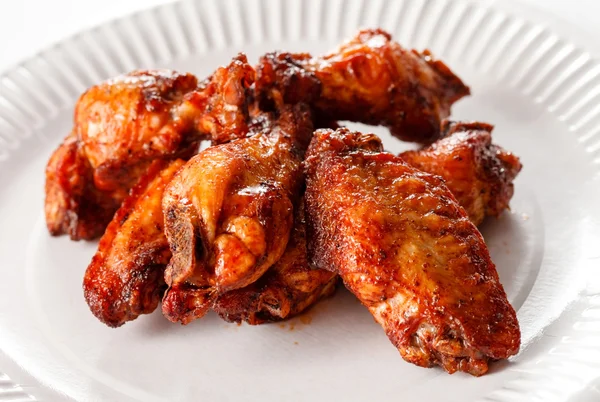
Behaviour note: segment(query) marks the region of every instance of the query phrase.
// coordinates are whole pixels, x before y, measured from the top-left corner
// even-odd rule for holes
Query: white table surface
[[[141,9],[172,1],[174,0],[20,0],[16,1],[2,0],[0,4],[0,73],[22,60],[55,43],[82,30]],[[590,36],[598,36],[600,32],[598,17],[600,13],[600,0],[522,0],[555,16],[575,23]]]

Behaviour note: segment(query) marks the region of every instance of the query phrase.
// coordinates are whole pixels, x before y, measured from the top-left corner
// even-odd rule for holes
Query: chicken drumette
[[[100,320],[109,326],[116,327],[136,318],[141,314],[146,314],[155,310],[159,303],[166,287],[164,283],[164,268],[172,257],[164,232],[164,222],[161,203],[165,187],[184,164],[183,160],[178,159],[173,161],[157,160],[153,162],[118,210],[101,239],[96,253],[86,271],[83,284],[84,296],[93,314]]]
[[[173,255],[165,273],[168,289],[163,300],[163,312],[169,320],[187,323],[204,315],[219,294],[254,283],[279,259],[285,250],[293,223],[293,211],[299,200],[302,183],[302,158],[312,132],[312,121],[309,111],[300,104],[292,108],[281,108],[276,119],[268,115],[257,122],[256,135],[209,148],[192,158],[180,171],[169,185],[163,199],[163,212],[165,216],[165,230]]]
[[[69,234],[73,240],[97,238],[101,234],[130,189],[135,184],[154,160],[188,158],[197,152],[201,139],[211,139],[218,144],[247,134],[248,90],[254,79],[254,70],[247,62],[245,56],[240,55],[227,66],[218,69],[210,79],[199,85],[195,76],[166,70],[136,71],[92,87],[80,97],[75,110],[74,129],[50,158],[46,171],[46,197],[45,206],[47,227],[52,235]]]
[[[362,30],[355,37],[330,54],[320,57],[313,57],[308,54],[270,53],[262,57],[258,66],[256,87],[259,99],[264,108],[269,106],[273,89],[280,93],[286,103],[308,102],[318,114],[332,120],[347,120],[390,127],[392,134],[404,140],[429,143],[437,139],[440,133],[440,122],[449,115],[452,103],[469,94],[469,88],[443,63],[434,59],[430,53],[407,50],[391,40],[391,35],[381,30]]]
[[[411,167],[398,157],[382,151],[380,140],[375,135],[365,135],[341,129],[318,131],[314,136],[306,158],[307,176],[306,203],[309,257],[316,267],[338,273],[346,286],[370,311],[386,332],[405,360],[423,366],[440,365],[449,372],[463,371],[476,375],[485,374],[490,360],[503,359],[517,353],[520,343],[520,332],[515,312],[509,303],[481,235],[441,179]]]

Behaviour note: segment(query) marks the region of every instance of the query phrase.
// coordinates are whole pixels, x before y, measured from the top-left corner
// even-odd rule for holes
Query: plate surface
[[[507,401],[586,401],[598,392],[600,373],[600,214],[597,203],[600,198],[600,65],[591,54],[535,22],[511,15],[493,2],[381,0],[251,0],[195,1],[162,6],[85,32],[25,62],[0,79],[0,351],[0,365],[15,381],[0,373],[0,400],[164,401],[213,400],[334,400]],[[369,313],[344,290],[301,317],[285,323],[254,327],[223,323],[213,314],[184,327],[171,324],[158,313],[143,317],[116,330],[105,327],[90,314],[81,292],[81,280],[97,244],[49,237],[43,219],[43,170],[50,154],[70,129],[73,105],[82,90],[106,78],[137,68],[168,67],[206,76],[241,50],[254,62],[263,53],[276,49],[322,53],[353,34],[360,27],[383,27],[407,47],[429,48],[471,86],[473,95],[454,106],[453,118],[495,123],[494,141],[521,156],[523,165],[509,213],[485,222],[482,230],[510,300],[518,312],[524,344],[519,355],[507,362],[495,364],[489,375],[479,378],[416,367],[404,362]],[[388,150],[399,152],[407,145],[391,138],[384,129],[356,126],[381,135]]]

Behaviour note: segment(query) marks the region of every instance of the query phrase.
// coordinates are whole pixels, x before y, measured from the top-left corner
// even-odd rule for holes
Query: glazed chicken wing
[[[375,135],[365,135],[341,129],[317,131],[311,143],[306,160],[307,177],[306,202],[309,258],[316,267],[338,273],[346,286],[370,311],[386,332],[405,360],[421,366],[439,365],[451,373],[458,370],[477,375],[487,373],[489,360],[504,359],[518,352],[520,341],[520,331],[515,312],[509,303],[482,237],[441,179],[411,167],[398,157],[382,151],[380,140]]]
[[[404,140],[430,144],[439,137],[441,120],[449,115],[452,103],[469,94],[469,88],[443,63],[434,59],[428,51],[422,53],[405,49],[391,39],[389,34],[381,30],[362,30],[353,39],[343,44],[336,51],[321,57],[312,57],[308,54],[273,53],[263,56],[257,68],[257,80],[256,85],[260,101],[268,105],[273,88],[282,94],[286,103],[306,102],[311,104],[319,114],[333,120],[347,120],[390,127],[392,134]]]
[[[258,133],[249,137],[206,149],[191,159],[180,171],[169,185],[163,199],[163,212],[165,216],[165,230],[173,255],[165,273],[168,289],[163,300],[163,312],[169,320],[187,323],[204,315],[219,294],[252,284],[283,255],[293,223],[293,210],[299,199],[302,182],[301,160],[312,131],[311,116],[307,109],[298,104],[296,107],[282,110],[277,120],[265,119],[257,126]]]
[[[46,222],[51,235],[68,234],[74,239],[91,239],[101,235],[112,216],[131,188],[154,160],[188,158],[197,152],[201,140],[211,138],[216,144],[247,134],[248,90],[254,79],[254,70],[247,62],[245,56],[239,55],[230,65],[221,68],[206,82],[199,86],[195,76],[165,70],[135,71],[93,87],[81,96],[76,106],[73,131],[50,159],[46,174]],[[77,172],[77,179],[71,179],[72,172]]]
[[[299,314],[322,298],[330,295],[334,292],[337,281],[337,274],[326,270],[318,269],[313,269],[309,266],[306,249],[306,237],[303,201],[296,212],[294,228],[286,249],[281,258],[257,281],[248,286],[228,292],[220,296],[214,306],[215,311],[225,320],[231,322],[239,322],[244,321],[252,325],[262,324],[266,322],[283,320]]]
[[[422,150],[412,151],[407,151],[399,155],[408,164],[422,171],[441,176],[445,181],[447,186],[467,213],[470,219],[475,225],[479,225],[487,215],[498,216],[503,210],[507,208],[514,191],[513,181],[522,167],[518,157],[498,146],[492,143],[491,132],[494,126],[484,123],[472,123],[444,121],[442,129],[443,138]]]
[[[112,327],[117,327],[144,314],[154,311],[159,303],[165,288],[163,276],[164,268],[172,256],[165,236],[161,203],[165,187],[185,162],[178,159],[173,161],[157,160],[153,162],[118,210],[100,241],[98,250],[86,271],[83,285],[85,298],[92,312],[99,320]]]

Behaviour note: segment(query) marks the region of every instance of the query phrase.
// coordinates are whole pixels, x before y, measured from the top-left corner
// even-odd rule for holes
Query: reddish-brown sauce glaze
[[[478,376],[488,371],[488,361],[506,358],[519,352],[520,332],[515,312],[508,301],[482,236],[440,178],[417,170],[398,157],[381,151],[381,144],[377,137],[339,129],[318,131],[311,142],[306,161],[307,178],[306,201],[309,258],[316,267],[338,273],[346,285],[371,312],[405,360],[421,366],[439,365],[451,373],[459,370]]]

